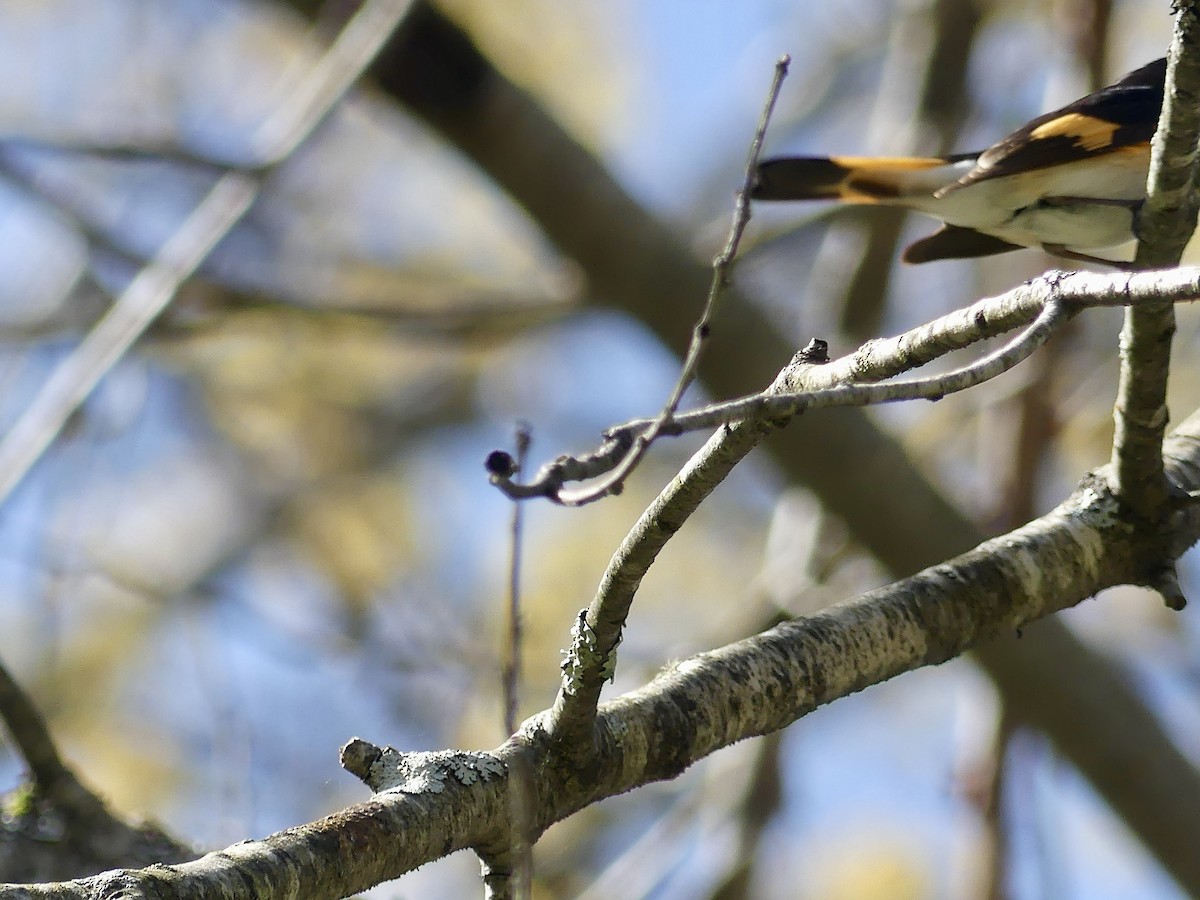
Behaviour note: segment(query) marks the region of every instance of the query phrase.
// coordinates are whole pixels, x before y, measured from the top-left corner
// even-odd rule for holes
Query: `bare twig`
[[[506,736],[516,732],[518,711],[522,628],[520,606],[520,564],[522,533],[522,515],[521,504],[514,502],[510,526],[510,556],[505,653],[502,671],[504,706],[504,729]],[[515,435],[515,474],[524,468],[531,440],[530,426],[523,422],[518,424]]]
[[[677,381],[663,409],[648,427],[636,436],[621,457],[619,462],[602,481],[570,495],[560,495],[557,501],[570,506],[583,505],[620,491],[631,472],[635,469],[651,445],[672,421],[686,390],[695,380],[700,360],[711,335],[712,324],[722,292],[728,284],[730,271],[743,235],[751,217],[750,194],[753,188],[766,131],[790,63],[790,57],[785,54],[776,63],[774,76],[749,150],[743,183],[737,193],[731,229],[725,245],[713,262],[713,275],[702,314],[693,326],[691,340]]]
[[[864,406],[918,399],[934,400],[977,386],[1013,368],[1046,342],[1059,326],[1073,314],[1068,306],[1050,301],[1024,331],[1003,347],[972,363],[945,373],[928,377],[880,383],[849,383],[798,393],[765,394],[716,404],[677,417],[665,433],[674,435],[758,417],[788,419],[810,409],[850,406]],[[791,381],[789,366],[784,379]]]
[[[713,262],[713,277],[702,314],[693,327],[691,341],[677,382],[659,419],[665,422],[676,412],[684,394],[695,380],[701,356],[711,336],[711,328],[723,289],[728,285],[730,272],[743,236],[751,217],[750,195],[755,185],[757,171],[767,129],[791,61],[790,56],[785,54],[776,62],[774,75],[748,154],[743,182],[737,193],[730,231],[725,245]]]
[[[673,416],[669,423],[658,425],[658,434],[671,435],[759,418],[781,421],[809,409],[868,405],[914,399],[936,399],[994,378],[1026,358],[1077,310],[1094,306],[1138,305],[1162,298],[1174,303],[1200,298],[1200,269],[1181,269],[1168,272],[1140,273],[1050,273],[999,296],[985,299],[892,339],[869,341],[854,353],[816,369],[802,364],[792,372],[803,372],[803,380],[788,374],[766,391]],[[635,420],[608,430],[602,445],[592,453],[577,457],[560,457],[542,468],[529,483],[516,483],[502,472],[492,472],[491,479],[507,496],[517,499],[544,497],[569,505],[574,495],[564,490],[566,482],[602,475],[628,457],[625,451],[659,420]],[[941,375],[882,384],[876,383],[1022,325],[1028,329],[1004,348],[969,365]]]
[[[1140,239],[1134,265],[1143,268],[1161,268],[1177,265],[1195,227],[1197,218],[1196,175],[1200,112],[1196,94],[1200,89],[1200,22],[1194,0],[1175,0],[1176,24],[1168,58],[1165,95],[1158,126],[1152,145],[1146,200],[1136,220]],[[1123,501],[1150,527],[1160,527],[1169,509],[1168,487],[1163,471],[1161,447],[1168,420],[1166,392],[1172,338],[1176,327],[1172,304],[1164,302],[1127,310],[1121,336],[1121,367],[1118,399],[1114,409],[1115,431],[1112,457],[1114,484]]]
[[[322,58],[251,140],[257,154],[254,165],[223,175],[143,271],[128,285],[111,310],[57,368],[0,443],[0,503],[5,500],[51,443],[73,413],[171,301],[180,285],[195,272],[215,247],[253,204],[266,174],[286,158],[322,120],[367,67],[414,0],[367,0]]]
[[[523,900],[531,896],[533,867],[530,823],[532,804],[532,777],[526,754],[517,753],[510,767],[508,798],[511,822],[508,846],[498,855],[480,853],[484,869],[485,896],[491,900]],[[510,529],[510,573],[507,611],[505,655],[502,670],[505,736],[513,736],[517,730],[522,632],[520,605],[520,560],[522,540],[522,504],[514,501]],[[514,470],[519,473],[525,465],[531,440],[530,426],[522,421],[516,428]]]

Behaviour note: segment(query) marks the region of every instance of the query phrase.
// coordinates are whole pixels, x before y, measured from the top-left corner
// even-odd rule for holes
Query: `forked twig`
[[[756,173],[767,129],[791,61],[786,53],[777,61],[772,82],[749,150],[743,182],[736,195],[735,207],[729,235],[723,249],[713,261],[713,274],[703,311],[693,327],[691,340],[677,381],[662,410],[648,426],[627,441],[606,442],[597,461],[603,468],[583,477],[605,476],[602,481],[572,493],[556,492],[553,499],[563,505],[580,506],[618,492],[653,443],[671,425],[686,389],[694,382],[701,357],[711,335],[712,325],[722,292],[728,283],[730,271],[742,238],[751,218],[750,194],[755,184]],[[488,464],[494,483],[503,484],[503,478]],[[514,499],[520,498],[505,490]]]
[[[1200,298],[1200,270],[1191,268],[1149,273],[1050,273],[1008,292],[954,312],[893,338],[870,341],[848,356],[815,368],[794,360],[791,376],[766,391],[673,415],[668,421],[637,419],[609,429],[597,450],[578,456],[563,456],[544,466],[528,483],[516,482],[503,468],[489,467],[491,482],[512,499],[546,498],[568,504],[571,496],[563,489],[566,483],[602,476],[620,466],[643,435],[655,427],[657,436],[674,436],[693,431],[757,419],[781,422],[808,409],[841,406],[861,406],[915,399],[937,399],[989,380],[1017,365],[1080,309],[1096,306],[1133,306],[1163,298],[1176,303]],[[900,381],[883,382],[955,351],[1023,326],[1026,330],[1002,349],[949,373]]]

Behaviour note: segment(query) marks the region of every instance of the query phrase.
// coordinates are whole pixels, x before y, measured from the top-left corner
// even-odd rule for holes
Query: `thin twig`
[[[522,633],[520,606],[520,562],[522,538],[522,503],[513,503],[510,527],[510,555],[505,654],[502,670],[504,705],[504,730],[506,736],[514,734],[517,729]],[[517,426],[515,437],[516,452],[514,472],[519,473],[525,465],[531,440],[530,426],[522,421]]]
[[[880,383],[850,383],[803,393],[764,394],[715,404],[678,416],[665,433],[672,435],[716,427],[730,422],[762,417],[785,419],[811,409],[851,406],[865,406],[919,399],[935,400],[979,385],[1008,371],[1030,356],[1073,314],[1065,304],[1049,303],[1024,331],[1003,347],[974,362],[948,372],[927,377]]]
[[[756,175],[767,130],[791,61],[790,56],[785,54],[776,62],[774,76],[749,150],[743,182],[736,196],[735,207],[729,235],[723,249],[713,261],[713,277],[702,314],[693,327],[691,341],[677,382],[659,418],[665,422],[676,412],[684,394],[695,380],[701,356],[711,336],[711,328],[723,289],[728,285],[730,272],[743,236],[751,217],[750,195],[755,185]]]
[[[532,772],[526,754],[515,754],[508,781],[508,801],[510,812],[509,846],[495,858],[482,855],[486,896],[525,900],[531,896],[533,869],[530,822],[532,806]],[[520,601],[520,566],[523,530],[523,505],[514,501],[510,525],[510,557],[505,648],[502,673],[505,736],[515,735],[518,723],[522,627]],[[518,422],[515,434],[515,456],[509,468],[516,474],[524,469],[531,441],[531,429],[527,422]]]
[[[687,388],[694,382],[701,357],[711,336],[712,324],[722,292],[729,282],[729,274],[742,238],[751,216],[750,194],[753,188],[767,128],[790,64],[790,56],[784,54],[776,63],[774,77],[750,147],[743,182],[737,193],[731,229],[724,247],[713,263],[713,274],[704,309],[693,327],[691,340],[677,381],[664,407],[648,429],[638,436],[615,468],[602,481],[559,501],[567,505],[583,505],[620,491],[625,481],[666,426],[672,421]]]
[[[659,434],[670,436],[756,418],[784,419],[808,409],[836,406],[858,406],[921,398],[932,399],[982,383],[1021,362],[1073,313],[1088,307],[1144,304],[1162,298],[1176,303],[1200,298],[1200,269],[1189,268],[1147,273],[1050,273],[996,297],[983,300],[893,338],[870,341],[850,355],[821,366],[793,365],[792,374],[766,391],[672,416],[671,422],[659,426]],[[588,455],[560,457],[542,468],[529,483],[515,482],[502,471],[491,473],[492,482],[512,499],[543,497],[571,506],[578,495],[563,489],[568,482],[598,477],[620,465],[630,447],[659,420],[635,420],[607,430],[603,445]],[[1022,325],[1028,330],[1003,349],[969,365],[942,375],[880,384],[876,383]]]
[[[221,177],[155,256],[121,294],[110,311],[56,369],[0,443],[0,504],[7,498],[102,379],[169,304],[182,283],[191,276],[252,205],[268,172],[288,157],[329,112],[377,54],[414,0],[366,0],[323,57],[252,138],[256,161],[244,171],[233,171]]]

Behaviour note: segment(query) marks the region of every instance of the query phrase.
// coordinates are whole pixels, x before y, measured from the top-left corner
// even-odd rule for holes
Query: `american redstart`
[[[1033,246],[1064,258],[1118,265],[1133,258],[1135,213],[1144,198],[1150,151],[1163,100],[1166,60],[1160,59],[1130,73],[1116,83],[1034,120],[984,151],[934,158],[814,157],[781,157],[761,162],[752,196],[761,200],[833,199],[845,202],[895,205],[919,211],[944,221],[942,229],[907,246],[901,258],[910,263],[985,256]]]

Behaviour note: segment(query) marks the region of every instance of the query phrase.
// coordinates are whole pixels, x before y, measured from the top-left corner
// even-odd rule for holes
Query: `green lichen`
[[[587,620],[587,610],[581,610],[571,630],[572,643],[569,649],[563,652],[563,660],[559,667],[564,675],[563,690],[569,694],[575,694],[586,682],[588,673],[598,671],[603,681],[612,681],[615,677],[617,654],[620,638],[610,652],[606,654],[601,653],[598,634]]]
[[[5,826],[9,826],[37,813],[37,793],[35,785],[31,782],[25,782],[5,795],[0,800],[0,820]]]

